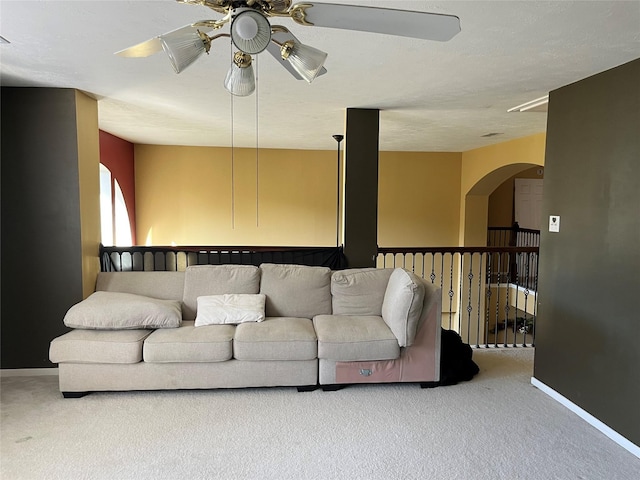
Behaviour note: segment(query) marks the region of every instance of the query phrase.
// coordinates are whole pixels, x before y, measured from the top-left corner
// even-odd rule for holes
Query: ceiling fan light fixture
[[[177,34],[170,33],[159,37],[163,49],[167,55],[176,73],[180,73],[203,54],[209,52],[210,44],[210,40],[208,36],[198,31],[194,31]]]
[[[258,54],[266,49],[271,39],[271,27],[269,22],[263,14],[255,10],[249,9],[242,11],[235,16],[231,25],[231,36],[233,44],[241,51],[250,54]]]
[[[255,91],[255,77],[252,64],[252,59],[250,55],[242,52],[235,52],[232,65],[226,76],[224,83],[225,89],[235,96],[247,96],[251,94]]]
[[[300,76],[310,83],[314,80],[322,68],[327,57],[327,53],[321,51],[313,47],[289,40],[282,44],[281,49],[281,55],[283,59],[288,61]]]

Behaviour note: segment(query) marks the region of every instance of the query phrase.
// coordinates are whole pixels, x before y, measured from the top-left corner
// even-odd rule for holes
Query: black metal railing
[[[184,271],[189,265],[218,265],[227,264],[250,265],[258,266],[262,263],[295,264],[314,266],[325,266],[335,269],[345,268],[347,264],[342,247],[289,247],[235,246],[142,246],[122,247],[100,246],[101,271],[105,272],[116,271]]]
[[[537,299],[538,265],[538,246],[522,247],[442,247],[438,248],[416,247],[411,248],[399,247],[378,248],[376,266],[382,268],[401,267],[414,272],[441,288],[443,293],[443,327],[458,331],[466,342],[477,347],[500,346],[534,346]],[[182,271],[191,265],[220,265],[224,264],[257,265],[264,263],[295,264],[328,267],[335,270],[348,267],[342,247],[310,247],[184,246],[180,247],[164,246],[100,247],[101,271]]]
[[[401,267],[413,272],[438,286],[442,289],[443,327],[458,331],[465,342],[477,347],[502,346],[534,346],[537,297],[538,247],[446,247],[436,248],[416,247],[412,248],[398,247],[378,248],[376,264],[379,268]]]
[[[498,247],[529,247],[531,246],[538,247],[540,243],[540,230],[529,229],[525,228],[520,228],[516,221],[512,227],[488,227],[487,236],[487,246]]]

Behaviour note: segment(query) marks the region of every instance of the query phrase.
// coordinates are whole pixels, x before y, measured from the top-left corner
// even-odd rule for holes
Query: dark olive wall
[[[82,280],[80,214],[78,174],[78,145],[76,125],[76,92],[70,89],[24,88],[2,87],[1,92],[1,259],[1,368],[20,368],[53,367],[48,358],[49,341],[67,330],[61,321],[68,307],[82,299]]]
[[[345,220],[344,241],[344,251],[350,267],[374,267],[377,249],[378,186],[379,111],[376,109],[362,109],[348,108],[346,114],[345,175],[345,191],[344,216]]]
[[[551,92],[548,115],[543,212],[543,224],[548,225],[549,215],[560,215],[560,232],[552,233],[543,226],[540,250],[538,324],[536,334],[535,377],[634,443],[640,445],[640,219],[640,59]]]

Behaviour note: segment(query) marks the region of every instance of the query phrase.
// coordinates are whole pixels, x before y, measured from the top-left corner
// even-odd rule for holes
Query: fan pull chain
[[[256,123],[255,127],[256,131],[256,227],[259,227],[259,100],[258,90],[259,84],[259,77],[258,73],[259,69],[258,60],[258,55],[256,55],[255,62],[255,100],[256,104],[255,108],[256,114]]]
[[[231,116],[230,114],[231,122],[231,185],[231,223],[232,229],[235,229],[235,176],[234,153],[234,95],[230,95]]]

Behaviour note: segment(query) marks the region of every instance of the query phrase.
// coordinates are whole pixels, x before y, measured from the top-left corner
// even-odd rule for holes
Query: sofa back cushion
[[[346,315],[381,316],[382,312],[382,305],[387,285],[393,269],[363,268],[359,269],[347,269],[334,272],[331,279],[332,307],[334,315]]]
[[[176,328],[182,324],[180,301],[174,300],[163,300],[129,293],[97,291],[82,301],[72,306],[67,312],[63,320],[64,324],[68,327],[78,329],[120,330],[131,329],[143,329]]]
[[[260,271],[258,267],[247,265],[200,265],[186,267],[183,300],[183,319],[188,320],[195,320],[197,310],[197,297],[202,296],[229,294],[258,294],[260,287]]]
[[[411,346],[414,340],[422,309],[425,293],[425,288],[422,279],[414,274],[398,267],[393,272],[389,279],[382,306],[382,315],[383,319],[394,334],[398,340],[400,347]]]
[[[260,266],[261,272],[260,293],[266,295],[265,313],[267,317],[299,317],[312,319],[316,315],[331,313],[331,270],[326,267],[315,267],[296,265],[264,264]]]
[[[184,280],[185,276],[184,272],[171,272],[159,271],[155,272],[139,271],[133,271],[131,272],[102,272],[98,273],[96,285],[96,291],[118,292],[134,294],[166,300],[182,300],[184,287]]]

